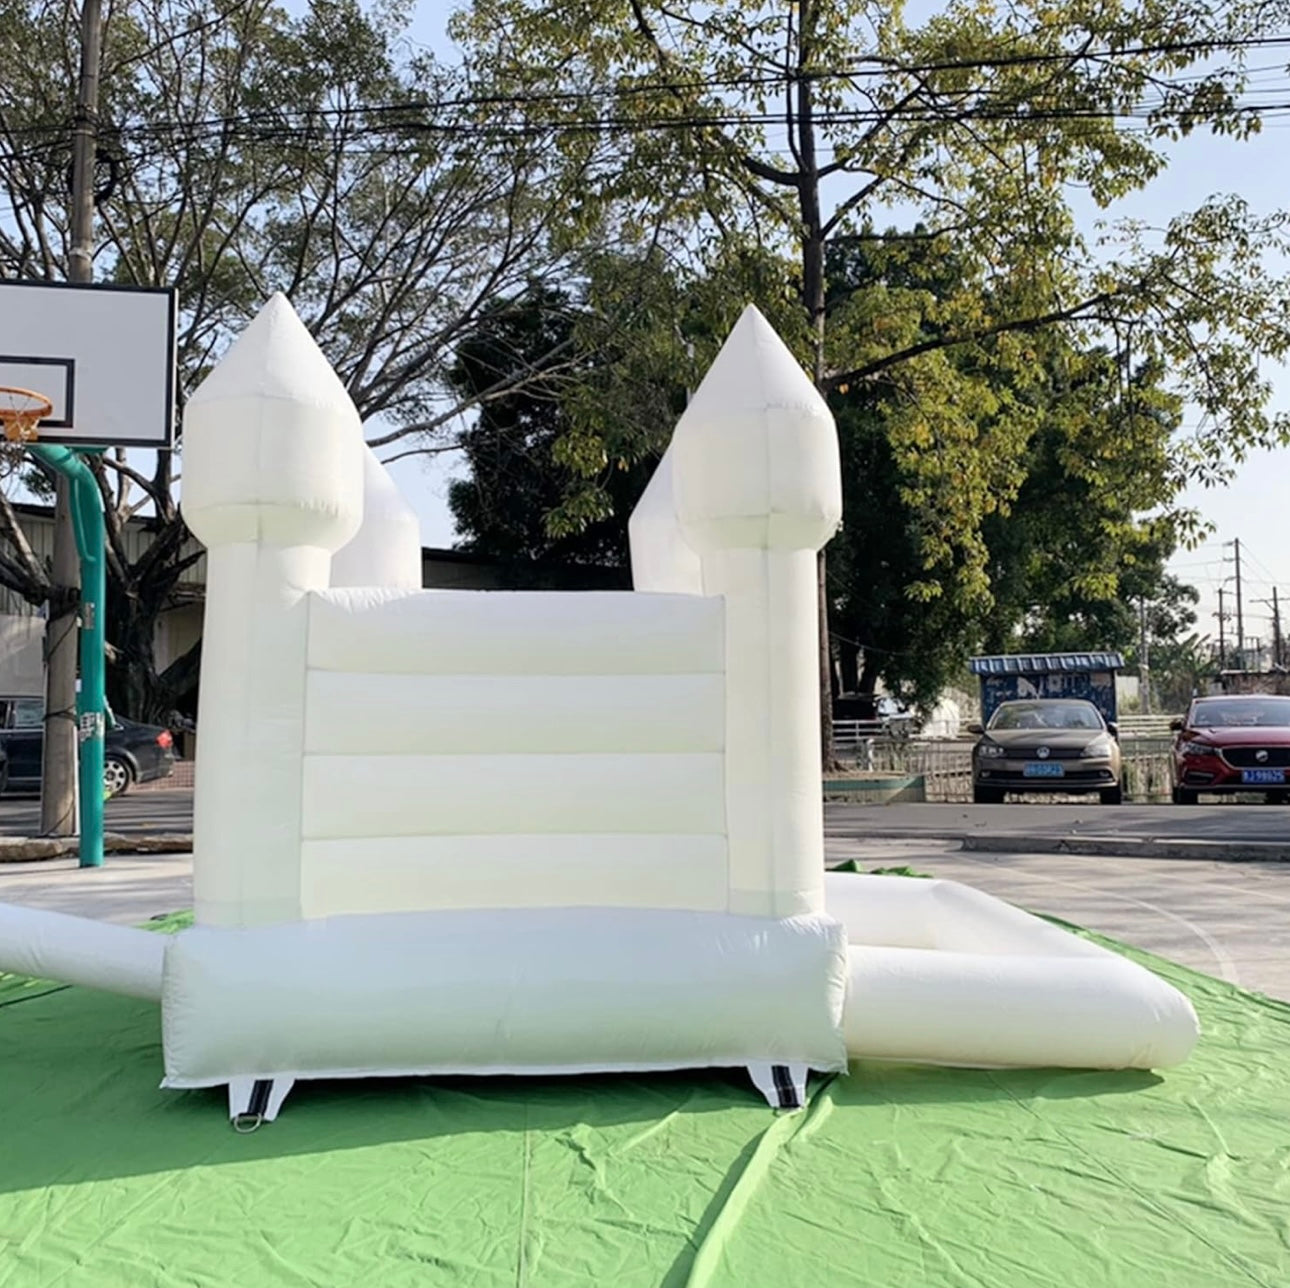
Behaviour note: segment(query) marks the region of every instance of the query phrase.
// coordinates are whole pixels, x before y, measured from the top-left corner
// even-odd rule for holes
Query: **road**
[[[892,838],[932,838],[974,836],[1080,836],[1119,837],[1129,840],[1157,839],[1285,844],[1290,855],[1290,807],[1240,803],[1196,806],[1146,805],[1053,804],[1038,802],[1031,804],[976,805],[951,804],[827,805],[828,830],[838,834]]]
[[[191,789],[135,791],[108,801],[105,808],[105,827],[107,831],[129,834],[166,833],[191,833],[193,796]],[[0,837],[34,837],[39,835],[40,807],[38,799],[33,797],[6,797],[0,800]]]
[[[1285,845],[1290,858],[1290,807],[1243,804],[1186,807],[1167,805],[1104,807],[1094,804],[1039,804],[969,805],[949,804],[827,805],[828,829],[832,834],[884,839],[957,839],[963,837],[1119,837],[1131,841],[1158,839]],[[107,803],[107,829],[124,833],[191,832],[192,789],[135,791]],[[35,798],[0,799],[0,836],[37,836],[40,810]]]

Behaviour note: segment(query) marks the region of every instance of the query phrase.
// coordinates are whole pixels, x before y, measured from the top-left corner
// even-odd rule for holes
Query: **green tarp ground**
[[[297,1086],[277,1123],[245,1137],[229,1129],[223,1094],[162,1092],[158,1008],[90,991],[9,981],[0,988],[0,1284],[5,1288],[456,1288],[827,1288],[1221,1288],[1290,1286],[1290,1008],[1132,952],[1189,993],[1206,1030],[1192,1062],[1161,1077],[1145,1073],[983,1072],[856,1064],[849,1077],[816,1082],[807,1113],[773,1116],[737,1075],[319,1083]]]

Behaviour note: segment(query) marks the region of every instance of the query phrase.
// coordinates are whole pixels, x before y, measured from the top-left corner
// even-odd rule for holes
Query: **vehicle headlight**
[[[1103,758],[1110,757],[1112,753],[1112,740],[1108,737],[1102,737],[1093,740],[1082,749],[1080,755],[1085,758]]]
[[[1213,745],[1196,741],[1186,741],[1181,744],[1180,750],[1182,755],[1199,756],[1213,755],[1217,752]]]
[[[989,742],[978,743],[977,751],[978,755],[984,758],[999,758],[1005,755],[1005,748],[997,743]]]

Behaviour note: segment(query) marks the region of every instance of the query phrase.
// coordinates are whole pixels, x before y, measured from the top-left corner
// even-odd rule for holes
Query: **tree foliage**
[[[1180,400],[1161,386],[1159,372],[1143,365],[1130,372],[1124,359],[1101,348],[1075,349],[1066,333],[1054,328],[1021,351],[992,337],[945,352],[953,368],[954,416],[951,429],[923,413],[911,429],[902,404],[906,391],[862,385],[830,396],[839,425],[844,485],[844,528],[830,548],[830,588],[843,686],[870,692],[878,679],[920,701],[930,701],[970,653],[1125,648],[1137,641],[1137,601],[1162,599],[1169,584],[1163,568],[1176,543],[1170,522],[1142,516],[1168,488],[1170,442],[1179,427]],[[964,293],[962,261],[919,238],[888,238],[835,254],[830,273],[840,292],[877,284],[897,302],[912,294]],[[940,534],[947,510],[963,525],[962,490],[979,486],[978,523],[947,548]],[[946,552],[929,578],[929,544]],[[963,451],[945,451],[951,432],[963,436]],[[979,551],[986,574],[984,588],[971,565]],[[859,648],[862,663],[853,674],[848,663]],[[975,458],[965,479],[961,459]]]
[[[1219,667],[1215,642],[1208,636],[1193,633],[1154,635],[1150,645],[1150,681],[1153,710],[1178,716],[1185,712],[1192,698],[1207,693]],[[1136,656],[1131,659],[1135,666],[1138,660]]]
[[[614,391],[621,391],[625,365],[613,361],[614,355],[582,347],[587,322],[568,293],[548,287],[534,289],[490,308],[458,349],[452,380],[462,398],[499,384],[515,384],[515,374],[539,362],[556,348],[572,356],[560,369],[487,403],[461,439],[467,475],[452,482],[448,499],[464,549],[484,553],[506,565],[513,579],[542,582],[555,573],[552,565],[616,571],[624,578],[628,562],[625,518],[643,490],[659,454],[642,445],[632,460],[576,460],[578,439],[568,403],[584,403],[597,395],[597,368],[612,367]],[[593,467],[598,468],[597,495],[605,497],[606,509],[573,522],[566,508]],[[654,387],[661,396],[645,407],[632,406],[633,434],[645,438],[644,417],[661,410],[664,416],[653,428],[654,443],[665,436],[668,419],[678,408],[667,404],[666,387]]]
[[[369,426],[369,440],[390,456],[442,447],[458,426],[463,404],[449,376],[455,347],[487,305],[547,273],[569,273],[573,252],[552,233],[562,219],[548,167],[531,141],[485,134],[486,106],[465,101],[462,78],[424,56],[408,57],[398,8],[363,9],[355,0],[316,0],[294,16],[267,0],[125,0],[112,6],[105,26],[95,269],[99,280],[178,288],[180,317],[178,348],[181,402],[272,291],[286,292],[334,365]],[[53,0],[0,0],[0,276],[61,279],[68,252],[68,169],[79,41],[77,10]],[[95,466],[107,511],[111,699],[123,713],[154,718],[173,707],[194,677],[191,657],[168,677],[155,673],[154,628],[184,569],[198,558],[178,511],[178,456],[166,451],[141,467],[139,455],[113,451]],[[48,571],[31,553],[12,508],[0,501],[0,580],[36,603],[50,594]],[[130,560],[122,533],[135,514],[149,517],[153,543],[142,559]],[[504,391],[484,388],[464,400],[473,407]]]
[[[1271,411],[1260,363],[1290,352],[1290,283],[1269,268],[1290,248],[1286,215],[1256,216],[1238,198],[1218,196],[1156,228],[1114,220],[1115,204],[1162,172],[1168,142],[1199,128],[1239,137],[1259,128],[1243,95],[1246,51],[1284,18],[1256,0],[1220,5],[1197,0],[953,1],[919,24],[906,24],[902,9],[858,0],[695,0],[590,0],[575,6],[534,6],[523,0],[475,0],[454,25],[476,73],[506,92],[512,124],[579,132],[589,180],[579,209],[630,213],[649,200],[668,222],[659,244],[720,289],[715,260],[752,246],[780,263],[757,295],[824,392],[872,426],[843,443],[851,479],[849,531],[872,524],[866,558],[890,570],[876,593],[888,604],[912,599],[936,640],[987,616],[999,592],[998,619],[1015,616],[1016,597],[1041,593],[1034,569],[1005,581],[990,530],[1030,504],[1023,490],[1032,454],[1042,475],[1046,453],[1067,477],[1108,495],[1132,472],[1137,451],[1152,453],[1135,501],[1158,517],[1152,534],[1130,532],[1122,508],[1089,521],[1089,545],[1119,548],[1124,568],[1196,530],[1200,517],[1177,504],[1188,481],[1219,482],[1251,448],[1287,441],[1287,418]],[[913,245],[953,270],[921,283],[885,271],[835,276],[848,257]],[[1088,414],[1080,395],[1107,381],[1137,384],[1096,444],[1069,433]],[[1116,436],[1144,398],[1168,403],[1173,437],[1120,447]],[[875,516],[890,515],[865,479],[896,488],[909,520],[899,530]],[[1072,593],[1107,602],[1113,575],[1099,570],[1069,581]],[[1074,192],[1107,214],[1094,239],[1075,218]],[[1179,403],[1198,409],[1198,427],[1184,435],[1174,414]],[[845,576],[832,578],[830,599],[852,593]],[[886,644],[895,659],[906,642],[898,634]]]
[[[1126,373],[1105,350],[1076,351],[1054,346],[1050,336],[1043,351],[1044,380],[1026,370],[1023,418],[1011,413],[1004,428],[998,418],[1018,380],[1009,352],[993,341],[955,349],[961,402],[970,407],[975,440],[997,460],[993,491],[997,504],[976,533],[985,550],[992,591],[981,595],[973,579],[944,579],[938,595],[923,594],[927,555],[920,534],[935,526],[961,481],[938,465],[935,444],[900,432],[901,420],[877,390],[866,387],[831,394],[843,459],[846,519],[829,557],[835,652],[846,691],[871,691],[879,677],[914,700],[929,701],[972,651],[1137,649],[1140,601],[1148,601],[1153,649],[1191,624],[1194,592],[1164,575],[1164,561],[1173,548],[1169,527],[1138,516],[1139,502],[1162,478],[1179,407],[1148,370]],[[676,379],[649,357],[673,354],[667,336],[649,333],[657,317],[646,310],[621,354],[610,348],[582,350],[572,368],[491,405],[466,439],[470,476],[454,485],[451,502],[467,547],[507,562],[623,563],[626,558],[626,522],[684,401]],[[564,337],[594,335],[595,312],[587,300],[548,290],[529,293],[493,311],[462,349],[464,390],[496,381]],[[655,391],[655,399],[625,412],[643,453],[632,462],[597,457],[607,510],[583,525],[563,521],[564,506],[588,464],[561,455],[559,444],[582,439],[575,420],[592,402],[600,404],[598,424],[608,424],[633,372]],[[831,265],[840,290],[864,277],[880,279],[890,292],[940,290],[960,267],[919,240],[891,241]],[[681,316],[700,346],[717,327],[700,328],[695,310]],[[690,290],[689,303],[704,299],[702,290]]]

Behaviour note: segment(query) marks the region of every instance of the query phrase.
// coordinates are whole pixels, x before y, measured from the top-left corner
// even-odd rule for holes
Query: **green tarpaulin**
[[[705,1075],[301,1084],[276,1123],[244,1137],[229,1129],[223,1094],[162,1092],[158,1008],[85,990],[7,981],[0,985],[0,1285],[4,1288],[305,1288],[449,1288],[657,1288],[662,1285],[738,1288],[855,1285],[877,1288],[1285,1288],[1290,1284],[1290,1008],[1132,952],[1193,996],[1206,1028],[1200,1049],[1186,1067],[1167,1073],[981,1072],[856,1064],[849,1077],[816,1082],[805,1114],[775,1117],[739,1076]]]

